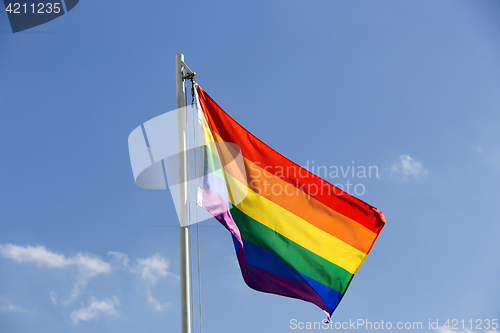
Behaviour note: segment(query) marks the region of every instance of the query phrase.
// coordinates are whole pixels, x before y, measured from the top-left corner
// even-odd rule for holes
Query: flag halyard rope
[[[197,154],[196,149],[197,117],[195,111],[195,88],[196,82],[194,78],[195,73],[189,72],[184,77],[185,104],[185,126],[187,153],[186,166],[188,175],[191,169],[189,162],[189,154],[190,148],[189,141],[189,118],[187,110],[187,102],[188,98],[187,93],[187,80],[191,80],[191,93],[192,97],[191,104],[192,109],[193,135],[194,174],[195,184],[195,196],[198,185],[197,176]],[[196,232],[196,249],[198,281],[198,292],[199,314],[199,331],[202,333],[202,312],[201,289],[201,273],[200,254],[199,231],[199,223],[198,206],[195,204]],[[193,222],[193,218],[191,209],[191,200],[188,200],[188,227],[190,244],[189,242],[190,278],[190,287],[191,295],[194,296],[193,283],[193,251],[192,244],[193,236],[191,232],[191,226]],[[191,313],[194,314],[194,299],[192,296],[190,300]],[[194,317],[192,314],[191,319],[191,330],[194,333]],[[191,199],[190,185],[187,189],[187,197]],[[186,179],[190,179],[189,175]]]

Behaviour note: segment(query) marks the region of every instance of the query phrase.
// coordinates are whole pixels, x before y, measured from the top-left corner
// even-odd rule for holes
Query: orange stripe
[[[273,175],[245,158],[244,159],[247,175],[248,187],[257,193],[305,220],[320,229],[332,235],[366,254],[367,254],[378,235],[362,225],[335,211],[325,205],[314,198],[299,190],[294,186]]]

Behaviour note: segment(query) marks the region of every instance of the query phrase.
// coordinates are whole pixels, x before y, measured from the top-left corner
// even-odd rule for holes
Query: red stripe
[[[332,209],[354,220],[378,234],[384,225],[385,221],[383,214],[377,209],[357,198],[341,190],[278,153],[260,140],[229,116],[199,85],[197,89],[201,106],[212,130],[216,132],[223,140],[237,144],[241,149],[242,155],[263,168],[267,166],[266,170],[308,194]],[[284,169],[288,172],[278,172]],[[313,193],[313,189],[318,193]]]

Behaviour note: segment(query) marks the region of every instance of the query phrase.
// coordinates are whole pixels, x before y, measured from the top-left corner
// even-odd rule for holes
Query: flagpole
[[[181,321],[182,333],[191,333],[190,291],[189,270],[189,230],[187,226],[187,193],[186,170],[186,142],[185,123],[184,100],[184,71],[186,68],[184,61],[184,55],[180,53],[176,55],[176,90],[177,114],[177,136],[178,158],[178,165],[179,203],[178,212],[180,225],[179,230],[180,262],[181,309]]]

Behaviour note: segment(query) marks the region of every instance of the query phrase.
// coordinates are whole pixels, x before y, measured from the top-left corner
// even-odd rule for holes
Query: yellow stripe
[[[270,200],[260,195],[224,170],[226,176],[227,186],[231,203],[243,212],[250,217],[280,234],[314,253],[354,274],[360,266],[366,257],[365,253],[342,241],[328,233],[318,228]],[[216,143],[211,132],[205,121],[203,125],[205,144],[210,143]],[[243,199],[241,194],[247,194]]]
[[[365,259],[366,254],[340,240],[328,233],[314,226],[280,206],[256,193],[231,176],[229,173],[225,172],[228,183],[228,191],[231,192],[229,196],[232,203],[243,212],[255,220],[314,253],[354,274]],[[248,191],[248,195],[238,204],[234,204],[232,199],[235,191]]]
[[[207,123],[204,115],[202,113],[203,119],[203,125],[202,123],[203,130],[204,144],[208,147],[212,154],[213,154],[216,156],[218,156],[218,153],[214,153],[212,150],[212,144],[216,143],[215,142],[213,137],[212,132],[207,125]]]
[[[226,166],[225,168],[231,175],[242,183],[246,185],[255,192],[262,195],[292,213],[298,215],[317,227],[333,235],[344,242],[355,247],[364,253],[368,253],[373,243],[377,236],[374,232],[357,222],[325,205],[321,202],[301,191],[297,189],[293,197],[288,195],[286,199],[279,200],[277,196],[273,196],[268,193],[265,186],[268,185],[280,184],[280,189],[287,189],[288,186],[293,186],[263,168],[259,165],[252,162],[243,156],[246,172],[246,176],[242,175],[245,171],[233,168],[234,170],[229,170]],[[224,141],[215,133],[211,133],[211,139],[216,139],[218,143]],[[326,229],[324,221],[331,221]],[[206,125],[204,125],[204,131],[210,131]],[[222,157],[230,154],[226,153],[218,156]],[[307,200],[307,205],[299,204]],[[216,143],[213,140],[209,146]]]

